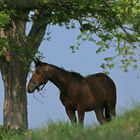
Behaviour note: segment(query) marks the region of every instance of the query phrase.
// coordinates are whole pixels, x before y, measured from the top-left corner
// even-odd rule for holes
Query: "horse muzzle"
[[[34,89],[38,89],[39,86],[37,84],[30,82],[29,82],[27,86],[27,91],[28,93],[32,93],[36,90]]]

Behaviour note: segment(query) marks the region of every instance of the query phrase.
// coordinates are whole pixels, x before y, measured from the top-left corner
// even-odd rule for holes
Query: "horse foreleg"
[[[81,125],[83,128],[84,123],[84,119],[85,111],[80,109],[77,110],[78,114],[78,125]]]
[[[75,114],[75,110],[70,109],[66,108],[66,112],[70,120],[72,125],[77,123],[77,119]]]
[[[99,108],[95,110],[95,112],[97,119],[98,120],[100,124],[104,124],[106,121],[106,119],[103,114],[103,108]]]

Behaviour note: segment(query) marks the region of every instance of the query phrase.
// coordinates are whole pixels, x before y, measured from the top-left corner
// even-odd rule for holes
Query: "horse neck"
[[[56,86],[62,91],[60,92],[65,92],[65,90],[66,90],[68,86],[70,81],[68,72],[67,72],[64,70],[52,65],[48,65],[48,72],[49,80]]]

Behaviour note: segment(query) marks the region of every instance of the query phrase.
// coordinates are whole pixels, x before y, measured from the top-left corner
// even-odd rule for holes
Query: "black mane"
[[[63,68],[64,67],[59,67],[55,65],[49,64],[49,65],[61,70],[67,73],[68,73],[73,76],[77,78],[83,78],[85,77],[81,75],[81,74],[74,71],[69,71]]]
[[[74,71],[70,71],[66,70],[62,67],[60,68],[58,69],[60,69],[71,74],[73,76],[79,78],[84,78],[81,74]],[[57,68],[58,68],[58,67],[57,66]]]
[[[81,74],[73,71],[71,71],[70,74],[78,78],[84,78]]]

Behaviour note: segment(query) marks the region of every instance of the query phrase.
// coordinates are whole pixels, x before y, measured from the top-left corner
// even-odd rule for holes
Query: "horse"
[[[45,85],[48,81],[52,82],[60,91],[60,99],[65,108],[66,113],[69,118],[71,122],[71,124],[77,124],[77,123],[83,126],[85,112],[91,111],[95,110],[96,117],[99,123],[102,124],[112,120],[112,118],[116,116],[116,88],[115,84],[111,78],[105,74],[103,73],[92,74],[88,76],[85,77],[78,73],[66,70],[57,66],[43,62],[37,59],[38,60],[34,60],[35,64],[35,70],[32,75],[32,76],[27,85],[27,89],[28,93],[32,93],[36,90],[41,90],[40,87]],[[78,115],[76,116],[76,110]]]

